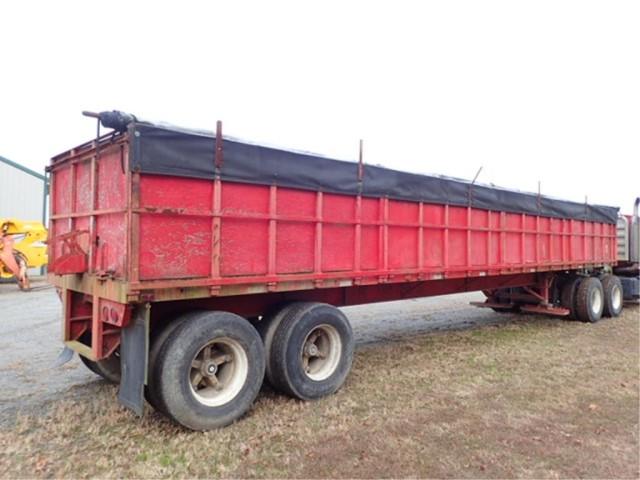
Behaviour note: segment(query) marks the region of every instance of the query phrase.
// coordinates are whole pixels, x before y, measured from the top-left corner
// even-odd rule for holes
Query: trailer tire
[[[265,315],[255,326],[263,341],[265,349],[266,360],[265,379],[273,388],[278,389],[279,381],[275,378],[272,365],[271,356],[273,338],[284,317],[293,309],[298,308],[299,304],[298,302],[282,305]]]
[[[616,317],[620,315],[623,309],[623,289],[621,279],[614,275],[604,275],[601,279],[604,295],[604,305],[603,316],[608,317]]]
[[[270,346],[268,360],[275,389],[303,400],[313,400],[335,393],[343,384],[351,368],[353,358],[354,342],[352,329],[345,315],[337,308],[324,303],[303,302],[292,305],[283,316],[274,332]]]
[[[601,319],[604,307],[604,294],[602,285],[599,279],[595,277],[590,277],[582,280],[578,287],[576,295],[576,310],[578,319],[584,322],[594,323]]]
[[[562,287],[561,294],[561,306],[570,310],[569,318],[577,319],[576,301],[577,297],[577,291],[582,279],[581,277],[575,277],[567,280]]]
[[[151,340],[151,347],[149,351],[148,364],[148,383],[144,389],[145,398],[151,405],[154,409],[166,415],[166,406],[163,404],[162,399],[157,390],[159,376],[161,372],[157,367],[157,363],[158,355],[165,342],[182,323],[200,312],[190,312],[179,317],[165,325],[161,329]]]
[[[157,374],[155,391],[168,416],[185,427],[195,430],[208,430],[228,425],[243,415],[252,405],[261,387],[264,376],[265,358],[262,340],[253,326],[243,318],[231,313],[216,311],[204,311],[193,315],[188,321],[182,322],[164,342],[158,353],[154,370]]]
[[[100,376],[107,381],[111,383],[118,384],[120,383],[121,373],[121,367],[119,355],[119,352],[116,351],[109,357],[105,359],[96,361],[91,360],[79,354],[80,359],[85,366],[94,373]]]

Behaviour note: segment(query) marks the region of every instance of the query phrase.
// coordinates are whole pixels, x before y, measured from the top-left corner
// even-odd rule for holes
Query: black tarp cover
[[[403,172],[377,166],[365,165],[362,182],[358,181],[358,163],[331,159],[320,156],[254,144],[224,136],[223,141],[223,165],[218,173],[223,180],[266,185],[272,185],[344,194],[381,197],[430,203],[473,207],[483,209],[616,224],[619,208],[560,200],[534,194],[475,184],[461,180]],[[211,179],[215,177],[215,135],[208,132],[136,122],[129,125],[129,132],[133,142],[131,165],[133,170],[147,173]]]

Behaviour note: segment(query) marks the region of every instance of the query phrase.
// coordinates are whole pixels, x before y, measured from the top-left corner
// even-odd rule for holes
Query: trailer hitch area
[[[57,236],[53,240],[53,242],[63,241],[63,251],[66,250],[60,257],[56,258],[49,268],[51,272],[57,275],[83,273],[87,271],[87,255],[78,243],[77,239],[80,235],[89,233],[89,230],[77,230]]]

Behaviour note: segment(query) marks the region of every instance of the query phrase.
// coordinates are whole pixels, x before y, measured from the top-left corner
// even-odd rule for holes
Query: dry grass
[[[138,421],[115,403],[116,388],[99,382],[91,393],[53,405],[47,414],[20,417],[14,426],[0,433],[0,477],[418,477],[639,478],[639,324],[640,310],[629,307],[623,317],[590,325],[526,315],[504,325],[466,331],[427,335],[360,350],[347,385],[335,396],[313,403],[302,403],[264,391],[247,418],[218,432],[196,433],[185,431],[153,413]]]

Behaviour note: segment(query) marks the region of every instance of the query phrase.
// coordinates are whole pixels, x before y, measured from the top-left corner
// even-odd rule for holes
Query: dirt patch
[[[364,345],[358,352],[353,370],[344,388],[332,397],[307,404],[264,390],[251,412],[238,423],[218,431],[199,433],[185,431],[152,412],[140,421],[115,403],[116,388],[98,381],[91,387],[74,387],[44,415],[22,415],[0,433],[0,476],[7,478],[24,477],[269,477],[340,478],[423,477],[488,478],[522,477],[533,478],[639,478],[639,308],[626,308],[624,316],[592,325],[533,316],[508,316],[498,324],[467,330],[414,335],[389,343]]]

